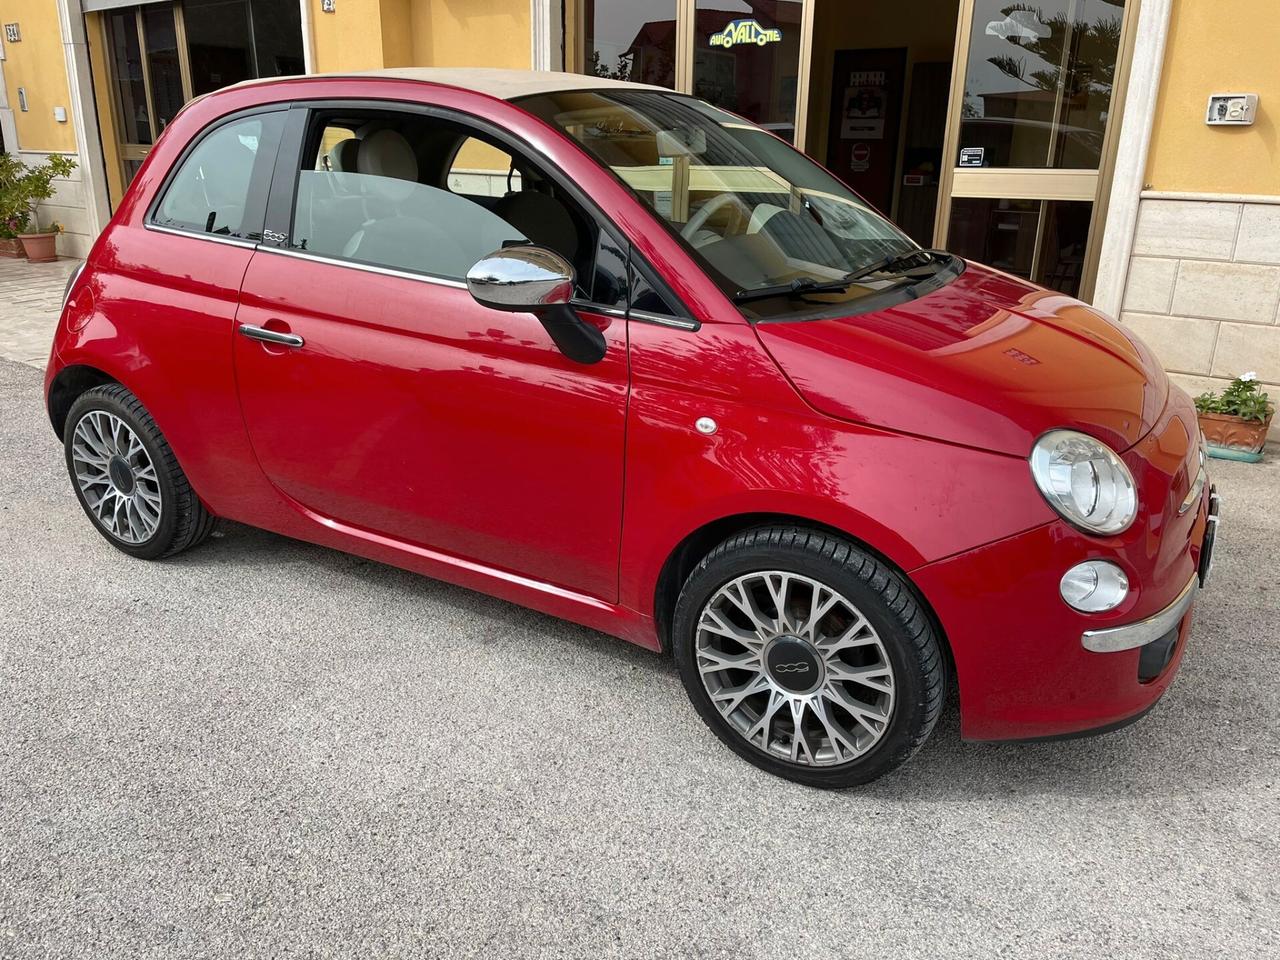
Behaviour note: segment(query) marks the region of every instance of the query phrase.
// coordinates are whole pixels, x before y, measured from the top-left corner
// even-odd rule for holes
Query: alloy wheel
[[[722,717],[749,743],[773,757],[807,766],[836,766],[862,757],[881,740],[894,714],[895,674],[880,635],[851,601],[824,583],[796,573],[772,570],[748,573],[721,586],[705,604],[698,619],[695,647],[697,668],[705,690]]]
[[[74,429],[71,458],[75,480],[93,517],[107,533],[127,544],[141,544],[150,539],[159,527],[162,511],[162,495],[156,470],[146,449],[132,428],[120,417],[103,410],[90,410],[79,420]]]

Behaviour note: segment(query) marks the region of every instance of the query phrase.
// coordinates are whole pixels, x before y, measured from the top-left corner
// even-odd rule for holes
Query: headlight
[[[1137,501],[1133,478],[1124,463],[1104,444],[1082,433],[1068,430],[1053,430],[1037,440],[1029,459],[1032,474],[1038,487],[1049,503],[1064,519],[1087,532],[1104,535],[1120,534],[1136,517]]]

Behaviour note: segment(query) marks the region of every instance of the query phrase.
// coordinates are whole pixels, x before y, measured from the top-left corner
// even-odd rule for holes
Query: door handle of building
[[[302,347],[304,343],[303,337],[293,334],[251,325],[243,324],[238,327],[240,333],[252,339],[268,343],[296,348]]]

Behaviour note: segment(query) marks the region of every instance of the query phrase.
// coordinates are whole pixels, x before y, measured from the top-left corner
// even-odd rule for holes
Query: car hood
[[[1152,426],[1165,406],[1169,381],[1147,347],[1080,301],[971,263],[961,275],[945,287],[904,305],[852,317],[756,324],[763,345],[810,405],[833,417],[1018,456],[1027,456],[1036,438],[1050,429],[1062,427],[1084,431],[1121,452],[1136,443]]]

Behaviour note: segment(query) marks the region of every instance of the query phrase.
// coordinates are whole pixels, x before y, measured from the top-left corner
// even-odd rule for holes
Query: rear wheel
[[[216,521],[195,494],[169,446],[145,407],[123,385],[109,384],[89,389],[76,400],[69,411],[64,441],[67,468],[79,502],[97,530],[115,547],[132,556],[150,560],[172,555],[206,540]]]
[[[797,527],[769,527],[746,531],[721,544],[698,565],[685,583],[674,618],[674,653],[687,691],[698,713],[727,745],[757,766],[788,779],[830,789],[871,781],[903,763],[927,738],[942,708],[946,674],[938,637],[906,581],[887,565],[842,539]]]

